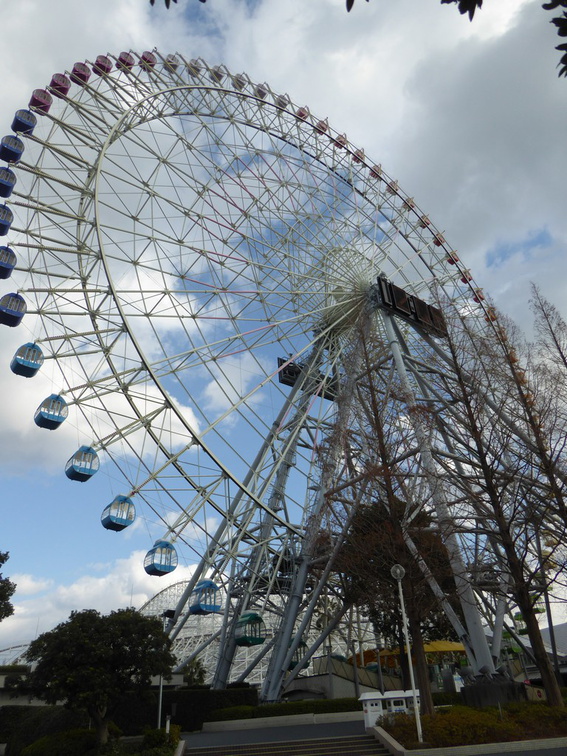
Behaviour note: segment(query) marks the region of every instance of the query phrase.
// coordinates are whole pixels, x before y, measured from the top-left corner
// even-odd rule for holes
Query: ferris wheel
[[[8,241],[0,250],[1,277],[0,322],[30,334],[11,360],[12,371],[31,378],[49,361],[58,369],[58,383],[35,412],[37,426],[54,431],[72,415],[84,441],[64,467],[69,479],[85,483],[100,469],[111,470],[121,486],[101,515],[104,527],[121,531],[139,515],[146,518],[154,535],[145,562],[146,571],[157,576],[172,573],[179,558],[194,566],[194,575],[178,600],[170,631],[176,637],[191,614],[218,614],[216,685],[227,684],[239,646],[255,651],[241,678],[262,661],[267,666],[265,700],[276,699],[293,655],[302,650],[323,602],[341,595],[329,568],[356,499],[354,483],[373,454],[364,427],[365,353],[372,344],[375,374],[390,420],[406,447],[405,468],[416,501],[435,478],[440,511],[463,494],[455,488],[456,468],[446,465],[442,496],[433,460],[440,445],[466,446],[453,415],[443,350],[449,322],[467,336],[473,352],[492,331],[495,315],[469,272],[427,216],[384,170],[306,106],[293,104],[289,96],[219,66],[156,52],[103,55],[53,76],[14,117],[11,133],[0,142],[1,233]],[[480,665],[491,662],[473,602],[467,599],[466,635]],[[409,398],[436,408],[437,431],[399,409]],[[340,624],[344,610],[336,600],[336,610],[304,655],[312,654]],[[341,482],[348,493],[329,506],[329,491]],[[464,570],[468,559],[456,542],[452,554]]]

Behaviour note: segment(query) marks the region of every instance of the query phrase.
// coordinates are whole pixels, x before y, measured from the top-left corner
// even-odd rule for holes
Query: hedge
[[[35,742],[23,749],[22,756],[75,756],[78,754],[86,754],[90,751],[95,750],[97,746],[97,739],[95,730],[77,729],[44,736],[36,740]]]
[[[200,730],[204,721],[208,721],[215,710],[235,706],[256,706],[258,702],[257,690],[249,687],[233,688],[219,690],[201,689],[192,689],[166,690],[163,694],[162,713],[163,717],[169,714],[173,723],[180,725],[182,731],[191,731]],[[152,693],[150,697],[142,700],[133,694],[125,697],[113,718],[125,735],[137,735],[147,727],[155,727],[157,722],[157,697]]]
[[[89,718],[85,713],[77,712],[58,706],[0,706],[0,742],[8,743],[7,756],[20,756],[22,749],[44,736],[88,726]],[[257,691],[249,687],[232,687],[225,690],[193,689],[167,690],[163,692],[162,716],[172,715],[172,723],[179,725],[182,731],[192,731],[201,729],[203,722],[209,719],[215,710],[239,705],[256,706],[258,702]],[[148,728],[154,728],[157,723],[158,696],[151,691],[142,696],[131,694],[124,697],[113,717],[113,721],[125,735],[140,735]]]
[[[361,711],[361,703],[355,698],[343,698],[339,699],[313,699],[283,703],[266,704],[258,706],[239,706],[222,709],[212,712],[208,721],[227,721],[237,719],[246,719],[295,715],[300,714],[354,711]]]
[[[59,706],[2,706],[0,710],[0,742],[7,743],[6,756],[19,756],[22,750],[43,736],[50,735],[63,731],[88,726],[88,716],[82,712],[75,712]]]

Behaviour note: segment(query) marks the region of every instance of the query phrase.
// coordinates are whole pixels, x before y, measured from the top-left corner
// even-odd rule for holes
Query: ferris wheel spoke
[[[49,115],[45,116],[51,121],[53,132],[58,134],[61,141],[58,148],[62,149],[64,140],[67,149],[72,149],[79,158],[84,148],[91,149],[94,158],[102,146],[105,134],[110,124],[106,121],[99,120],[94,117],[92,111],[81,110],[81,104],[73,100],[67,100],[67,107],[72,108],[83,117],[81,123],[71,123],[67,117],[59,118]],[[50,140],[42,140],[38,138],[34,140],[45,149],[51,151],[52,144]]]
[[[51,185],[56,184],[75,193],[75,195],[89,195],[90,191],[83,185],[72,181],[72,174],[68,174],[59,175],[53,171],[49,172],[47,170],[34,166],[27,165],[22,161],[18,168]],[[25,198],[27,195],[20,194],[16,189],[11,196]]]
[[[95,118],[103,125],[104,133],[108,133],[127,108],[133,103],[132,91],[128,92],[119,81],[117,77],[113,77],[111,87],[101,87],[101,80],[92,79],[82,87],[82,92],[86,97],[79,100],[73,100],[73,105],[79,110],[79,115],[89,119]]]

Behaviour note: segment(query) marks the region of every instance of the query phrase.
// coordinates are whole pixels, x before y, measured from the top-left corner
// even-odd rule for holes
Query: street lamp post
[[[163,676],[164,675],[160,674],[159,681],[158,710],[157,729],[161,729],[162,708],[163,692]],[[165,633],[167,620],[173,618],[175,614],[175,610],[166,610],[162,613],[163,623],[163,629]]]
[[[403,633],[408,655],[408,663],[410,679],[410,683],[412,688],[414,709],[416,724],[418,742],[423,742],[420,713],[417,698],[409,640],[408,627],[402,588],[402,580],[405,575],[405,570],[402,565],[396,564],[391,569],[391,575],[397,581],[398,585],[400,604],[402,615]]]

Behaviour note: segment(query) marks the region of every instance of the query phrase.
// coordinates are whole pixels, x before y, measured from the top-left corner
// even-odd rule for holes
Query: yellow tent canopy
[[[450,652],[461,653],[465,653],[465,648],[462,643],[443,640],[438,641],[434,641],[424,644],[424,649],[426,653],[446,653]]]
[[[451,641],[441,640],[439,641],[434,641],[424,644],[424,649],[426,654],[465,654],[465,647],[460,643]],[[364,651],[362,665],[364,666],[377,661],[376,649],[368,649]],[[399,647],[391,650],[387,649],[380,651],[380,658],[399,656]],[[357,653],[356,658],[357,664],[361,664],[360,654]],[[348,661],[352,664],[352,658]]]
[[[466,653],[464,646],[461,643],[457,642],[442,640],[437,641],[432,641],[424,644],[424,650],[426,654],[435,653],[441,654],[446,653]],[[398,655],[400,651],[399,647],[391,650],[387,649],[380,651],[380,657]]]

